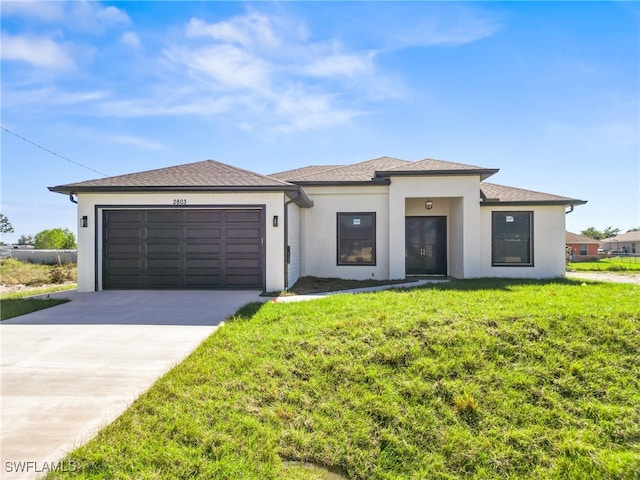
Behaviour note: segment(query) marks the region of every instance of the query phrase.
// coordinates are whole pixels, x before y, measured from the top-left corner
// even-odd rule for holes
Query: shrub
[[[51,283],[62,283],[70,281],[74,281],[76,278],[76,270],[75,265],[71,264],[64,264],[60,263],[50,267],[49,278],[50,276]]]

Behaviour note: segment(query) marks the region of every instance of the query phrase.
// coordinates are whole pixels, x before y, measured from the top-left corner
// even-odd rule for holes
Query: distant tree
[[[628,228],[627,232],[640,231],[640,227],[634,227],[629,229]]]
[[[590,227],[586,229],[581,231],[580,234],[584,236],[598,240],[600,240],[604,238],[606,238],[602,232],[598,230],[594,227]]]
[[[608,238],[613,237],[619,234],[621,230],[619,229],[621,228],[614,228],[611,226],[605,229],[603,233],[603,238]]]
[[[13,227],[6,216],[0,213],[0,233],[10,233],[14,232],[14,228]]]
[[[21,235],[18,240],[18,244],[21,245],[33,245],[34,243],[34,236],[32,235]]]
[[[37,249],[72,249],[77,248],[76,240],[74,234],[68,229],[55,228],[55,229],[44,230],[36,234],[34,240],[34,247]]]

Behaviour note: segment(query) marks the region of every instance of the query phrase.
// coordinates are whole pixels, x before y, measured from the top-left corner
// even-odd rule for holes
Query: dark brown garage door
[[[262,210],[208,209],[185,209],[175,210],[150,209],[146,210],[109,210],[103,212],[103,289],[214,289],[263,288],[264,256],[264,219]]]

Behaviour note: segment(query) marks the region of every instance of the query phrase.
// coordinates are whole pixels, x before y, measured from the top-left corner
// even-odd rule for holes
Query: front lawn
[[[31,298],[27,299],[20,298],[0,299],[0,320],[4,320],[58,305],[70,301],[67,299],[35,299]]]
[[[348,479],[533,479],[546,478],[591,479],[637,478],[640,467],[640,287],[631,285],[560,280],[552,282],[477,280],[439,284],[405,291],[336,296],[312,302],[249,304],[143,395],[122,416],[66,458],[79,468],[75,473],[53,472],[49,478],[98,478],[321,479],[329,476],[293,460],[324,466]]]
[[[640,272],[640,257],[630,257],[613,257],[609,258],[605,257],[591,262],[569,262],[567,265],[567,271],[601,271],[624,272]]]

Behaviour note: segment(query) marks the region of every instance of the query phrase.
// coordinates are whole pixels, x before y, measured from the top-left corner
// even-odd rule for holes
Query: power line
[[[70,159],[55,152],[46,148],[15,133],[0,125],[0,129],[32,145],[45,151],[66,161],[86,169],[103,176],[108,178],[108,175],[102,172],[100,172],[92,168],[86,166],[80,163]]]

